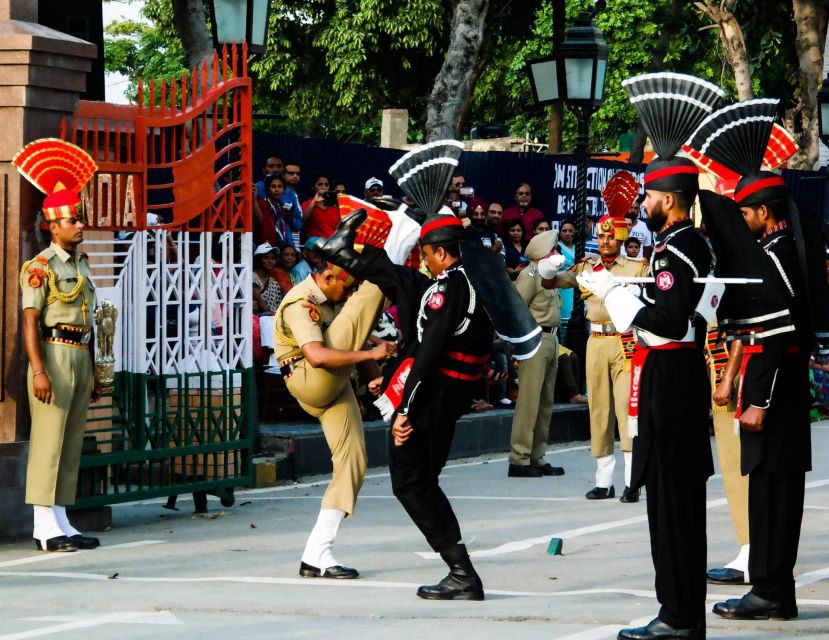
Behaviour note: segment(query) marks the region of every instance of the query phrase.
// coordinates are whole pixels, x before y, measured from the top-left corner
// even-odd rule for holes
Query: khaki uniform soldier
[[[533,263],[521,272],[515,283],[518,292],[543,332],[540,347],[535,355],[521,363],[519,374],[519,393],[513,419],[508,477],[540,477],[546,475],[563,475],[564,469],[544,462],[554,402],[555,381],[558,367],[558,334],[561,302],[556,288],[573,288],[576,283],[574,274],[567,272],[558,273],[557,268],[563,266],[563,257],[554,253],[558,238],[558,231],[552,230],[536,235],[527,246],[524,254]]]
[[[637,502],[640,490],[630,490],[630,480],[632,456],[632,441],[627,432],[628,403],[630,392],[630,363],[635,345],[632,333],[620,334],[614,325],[601,299],[582,288],[580,293],[585,300],[586,316],[591,326],[591,332],[587,342],[585,366],[591,434],[591,454],[597,461],[595,485],[585,496],[592,500],[615,497],[613,478],[615,468],[614,447],[614,428],[618,422],[620,444],[625,460],[625,486],[621,502]],[[575,267],[579,274],[587,267],[602,264],[616,277],[640,277],[646,275],[648,268],[646,262],[621,255],[621,241],[616,239],[616,232],[609,216],[605,216],[598,223],[598,244],[600,256],[592,261],[586,261]]]
[[[713,418],[716,448],[727,501],[737,542],[741,548],[736,558],[724,566],[708,570],[707,577],[709,582],[715,584],[749,584],[748,564],[749,550],[748,492],[749,478],[741,474],[740,436],[734,429],[738,380],[742,354],[742,343],[738,340],[732,341],[729,350],[724,343],[724,339],[714,323],[709,329],[707,339],[708,362],[713,396]]]
[[[97,538],[84,536],[69,523],[64,506],[74,504],[82,445],[88,406],[93,390],[92,314],[95,307],[95,291],[86,257],[76,249],[84,237],[78,192],[98,168],[83,150],[61,140],[44,139],[33,142],[18,153],[13,162],[21,173],[48,195],[41,208],[52,239],[50,246],[22,265],[20,276],[22,295],[24,345],[29,361],[27,381],[31,420],[31,430],[25,501],[34,507],[34,537],[38,548],[48,551],[72,551],[100,546]]]
[[[377,286],[364,281],[351,296],[356,281],[339,267],[325,263],[287,293],[276,312],[274,350],[288,389],[307,413],[319,419],[332,456],[333,473],[331,482],[325,492],[317,521],[306,543],[299,572],[303,577],[355,578],[360,575],[355,569],[343,566],[334,559],[332,549],[340,524],[345,517],[354,513],[358,493],[364,479],[367,461],[361,413],[349,380],[355,364],[371,360],[380,360],[396,353],[395,343],[384,342],[367,351],[362,350],[386,298]],[[344,219],[336,233],[321,246],[336,253],[338,246],[353,245],[353,235],[366,213],[359,211]],[[401,214],[405,220],[393,219],[393,223],[407,230],[398,237],[401,247],[389,248],[402,263],[416,241],[419,226]]]

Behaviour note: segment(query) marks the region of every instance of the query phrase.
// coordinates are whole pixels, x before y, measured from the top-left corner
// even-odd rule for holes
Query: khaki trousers
[[[597,458],[612,455],[614,451],[614,428],[618,420],[621,451],[632,452],[632,440],[627,434],[628,403],[630,390],[630,371],[625,371],[625,361],[618,336],[589,336],[587,343],[585,368],[590,418],[591,442],[591,455]]]
[[[80,459],[93,381],[92,362],[88,347],[76,347],[43,342],[41,346],[45,369],[51,381],[53,397],[50,403],[46,404],[36,399],[33,393],[33,369],[29,367],[27,381],[31,420],[31,430],[27,471],[26,494],[26,503],[44,506],[63,506],[75,504]]]
[[[287,388],[307,413],[319,419],[331,453],[333,470],[332,479],[323,497],[321,509],[341,509],[351,516],[354,512],[358,493],[364,480],[367,462],[363,426],[358,404],[349,381],[354,365],[333,369],[313,368],[304,359],[298,362],[293,374],[286,381]],[[330,325],[323,332],[324,347],[352,351],[361,349],[375,324],[377,316],[383,305],[384,297],[379,288],[365,281],[348,300]]]
[[[749,545],[748,499],[749,477],[741,475],[740,436],[734,433],[734,411],[718,412],[713,413],[716,446],[720,469],[727,501],[738,545]]]
[[[531,358],[522,362],[519,369],[519,392],[512,425],[510,463],[520,465],[543,465],[547,446],[554,401],[555,382],[558,366],[558,340],[556,334],[544,333],[537,353]]]

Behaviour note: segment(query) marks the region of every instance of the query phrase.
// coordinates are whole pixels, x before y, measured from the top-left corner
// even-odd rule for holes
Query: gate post
[[[58,137],[61,119],[75,112],[96,52],[96,45],[38,25],[38,0],[0,0],[0,121],[2,128],[0,139],[0,271],[0,417],[0,540],[30,535],[31,529],[31,510],[24,505],[24,486],[30,422],[25,377],[27,363],[20,336],[20,308],[18,274],[23,261],[35,255],[34,217],[40,204],[39,193],[21,177],[10,162],[15,153],[28,142],[39,137]]]

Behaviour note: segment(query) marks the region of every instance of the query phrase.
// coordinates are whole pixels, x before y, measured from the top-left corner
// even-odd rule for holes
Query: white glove
[[[642,290],[640,286],[632,283],[624,284],[624,288],[629,292],[640,299]]]
[[[553,279],[557,273],[563,266],[566,258],[562,255],[552,255],[538,261],[538,273],[545,279]]]
[[[583,287],[604,301],[609,291],[621,285],[616,279],[608,270],[603,267],[596,269],[588,265],[577,277],[577,282]]]

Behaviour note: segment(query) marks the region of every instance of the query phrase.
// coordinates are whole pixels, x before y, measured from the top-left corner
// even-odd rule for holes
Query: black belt
[[[541,331],[544,333],[555,333],[557,332],[559,327],[547,326],[540,326]]]
[[[85,346],[90,343],[92,336],[92,332],[91,328],[83,326],[67,325],[57,325],[53,327],[41,327],[41,335],[43,339],[48,342],[60,344],[68,344],[74,346]]]
[[[279,367],[281,375],[285,379],[289,378],[293,373],[299,361],[303,359],[304,356],[296,356],[287,358],[279,361]]]

